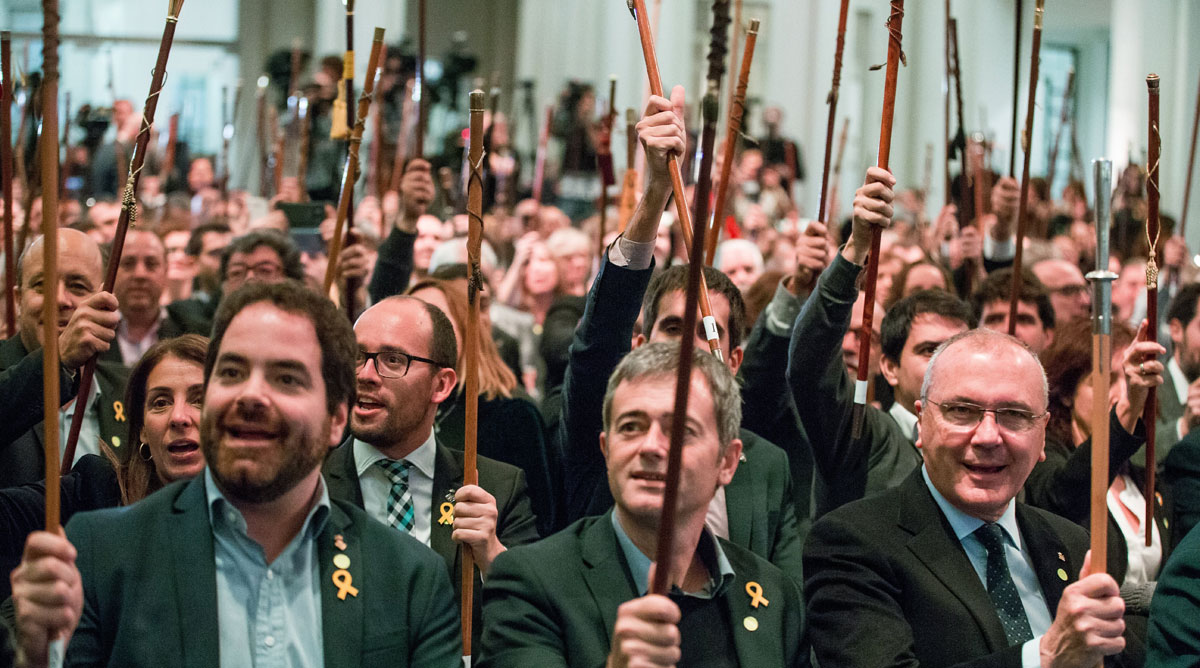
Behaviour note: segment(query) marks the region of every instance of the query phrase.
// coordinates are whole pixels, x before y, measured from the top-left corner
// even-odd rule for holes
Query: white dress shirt
[[[433,504],[433,479],[436,457],[436,444],[432,430],[426,441],[403,459],[412,465],[409,474],[409,492],[412,499],[414,514],[414,525],[410,535],[426,545],[430,546],[432,508]],[[387,500],[392,487],[392,479],[376,462],[388,458],[375,447],[355,438],[353,444],[355,462],[365,510],[373,518],[385,524],[389,524],[387,516]]]

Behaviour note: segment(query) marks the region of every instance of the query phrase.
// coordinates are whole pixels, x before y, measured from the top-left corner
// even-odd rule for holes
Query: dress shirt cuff
[[[775,336],[790,337],[791,330],[803,306],[805,299],[790,292],[784,285],[786,278],[778,284],[774,295],[766,308],[765,325],[768,332]]]
[[[989,233],[983,235],[983,254],[986,259],[996,262],[1004,262],[1013,260],[1015,257],[1015,250],[1016,246],[1014,237],[1010,237],[1003,241],[997,241]]]
[[[1037,636],[1022,645],[1021,662],[1022,668],[1041,668],[1040,647],[1042,636]]]
[[[655,242],[634,242],[621,235],[614,244],[609,248],[608,259],[615,266],[627,268],[631,270],[643,270],[650,267],[655,247]]]

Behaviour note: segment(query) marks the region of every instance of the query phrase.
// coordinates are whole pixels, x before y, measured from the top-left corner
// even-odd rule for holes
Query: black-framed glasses
[[[981,423],[986,413],[992,413],[999,427],[1009,432],[1024,432],[1036,427],[1038,423],[1047,413],[1036,414],[1024,409],[1014,408],[987,408],[976,404],[955,401],[939,402],[927,399],[927,403],[937,406],[944,420],[954,426],[967,429],[973,429]]]
[[[387,351],[369,352],[358,350],[356,357],[356,371],[361,371],[369,360],[374,360],[376,371],[380,377],[391,378],[402,378],[407,374],[412,362],[417,361],[432,365],[438,368],[447,368],[447,366],[434,360],[397,351]]]

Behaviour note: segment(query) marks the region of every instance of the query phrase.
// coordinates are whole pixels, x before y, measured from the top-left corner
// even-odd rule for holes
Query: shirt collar
[[[959,509],[949,502],[936,488],[929,477],[927,468],[923,464],[921,469],[924,480],[935,501],[955,532],[956,539],[961,542],[964,538],[970,535],[987,522],[970,515]],[[1002,527],[1012,543],[1020,550],[1022,546],[1018,527],[1015,516],[1015,500],[1010,500],[1004,513],[996,523]]]
[[[224,495],[217,486],[209,468],[204,469],[204,482],[210,525],[214,530],[221,526],[234,529],[243,534],[247,534],[247,525],[243,515]],[[331,504],[327,488],[322,477],[318,478],[319,491],[317,500],[310,509],[301,528],[299,536],[314,537],[322,531],[329,515]]]
[[[426,477],[430,479],[434,478],[434,472],[436,457],[436,440],[432,429],[429,435],[423,443],[406,456],[400,459],[408,462]],[[381,460],[390,459],[374,446],[355,438],[353,439],[354,457],[358,476],[360,476],[377,462]]]
[[[147,331],[145,336],[157,339],[157,335],[162,322],[167,318],[167,310],[165,306],[161,307],[153,324]],[[131,343],[139,343],[133,341],[129,338],[127,321],[122,317],[118,324],[117,334],[120,339]]]
[[[697,549],[702,562],[710,573],[709,582],[702,591],[688,594],[697,598],[714,598],[721,595],[731,584],[735,577],[733,569],[717,539],[707,528],[703,529]],[[610,512],[611,521],[626,562],[629,568],[639,595],[644,597],[649,589],[649,571],[652,560],[641,552],[625,532],[615,512]],[[719,575],[716,579],[712,577],[714,571]],[[672,593],[679,593],[677,586]]]
[[[1182,370],[1175,356],[1173,354],[1167,365],[1167,369],[1171,376],[1178,399],[1181,404],[1187,405],[1187,392],[1190,384]]]
[[[888,412],[889,414],[901,428],[906,437],[912,438],[916,432],[918,420],[917,416],[902,406],[899,402],[894,402]]]

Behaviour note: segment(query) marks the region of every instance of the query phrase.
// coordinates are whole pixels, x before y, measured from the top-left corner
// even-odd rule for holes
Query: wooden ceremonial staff
[[[753,19],[748,30],[738,81],[733,93],[732,102],[729,109],[727,133],[725,139],[722,163],[714,208],[714,214],[706,236],[705,263],[711,266],[714,260],[717,242],[726,212],[729,187],[738,138],[741,132],[741,126],[744,115],[747,86],[760,24],[759,19]],[[829,154],[827,146],[826,159],[826,178],[828,174]],[[735,33],[739,27],[735,24]]]
[[[944,173],[944,204],[949,205],[952,201],[951,189],[952,181],[950,169],[951,156],[952,152],[950,140],[951,114],[951,107],[950,100],[952,81],[951,43],[950,24],[952,19],[951,15],[950,0],[945,0],[945,21],[944,52],[945,64],[943,97],[944,109],[944,136],[946,141],[943,161]]]
[[[228,204],[228,191],[230,172],[230,150],[233,133],[232,121],[228,107],[228,87],[223,85],[221,96],[221,111],[223,120],[222,129],[222,145],[220,157],[221,175],[218,181],[219,193],[223,203]]]
[[[351,103],[353,99],[354,83],[353,79],[355,58],[353,36],[354,0],[346,0],[345,24],[346,48],[343,73],[346,98],[346,117],[347,127],[355,128],[357,122],[365,123],[366,117],[359,113],[356,121],[356,110]],[[343,243],[346,248],[358,242],[354,229],[354,185],[358,177],[358,167],[356,163],[354,177],[351,181],[346,206],[346,217],[347,223]],[[353,322],[356,315],[356,297],[359,283],[357,279],[347,278],[343,298],[344,307],[349,320]],[[380,53],[372,53],[376,67],[370,67],[367,75],[370,81],[364,81],[364,91],[374,89],[379,54],[382,53],[382,42],[377,42],[378,46],[373,43],[373,51],[377,49]],[[347,146],[348,154],[352,151],[357,153],[358,147],[354,146],[353,133],[350,133]],[[359,130],[357,135],[360,142],[364,130]],[[330,263],[336,262],[330,257]]]
[[[1026,230],[1030,181],[1030,161],[1031,157],[1030,144],[1032,137],[1039,66],[1039,55],[1042,35],[1044,11],[1044,0],[1037,0],[1034,21],[1034,29],[1031,50],[1031,63],[1025,127],[1022,135],[1023,153],[1023,169],[1018,214],[1010,296],[1008,327],[1007,334],[1015,336],[1019,299],[1022,283],[1023,244]]]
[[[257,81],[256,104],[256,124],[260,169],[259,195],[265,198],[269,192],[270,168],[268,164],[267,115],[267,86],[270,80],[264,73]]]
[[[1012,112],[1010,148],[1008,177],[1015,178],[1015,160],[1017,141],[1017,119],[1019,107],[1020,67],[1021,43],[1022,32],[1023,0],[1015,0],[1014,42]]]
[[[859,365],[855,388],[854,403],[852,414],[852,436],[856,439],[861,437],[867,397],[869,363],[880,247],[882,227],[876,226],[872,228],[872,241],[866,269],[865,295],[860,336]],[[904,14],[904,0],[891,0],[890,16],[887,23],[889,38],[883,105],[877,163],[878,167],[889,171],[889,162],[898,72],[902,53],[902,21]]]
[[[21,180],[23,193],[22,212],[22,224],[17,236],[15,252],[19,255],[27,246],[31,229],[32,205],[41,188],[39,168],[27,169],[27,156],[25,151],[24,128],[28,125],[33,137],[33,154],[36,160],[40,153],[42,137],[42,125],[38,117],[41,101],[42,89],[40,85],[28,85],[26,96],[25,112],[21,116],[21,120],[17,135],[17,145],[14,156],[15,162],[15,177]]]
[[[350,133],[348,153],[344,170],[334,233],[330,243],[327,266],[323,284],[324,294],[329,295],[339,268],[339,258],[343,245],[343,231],[347,221],[350,200],[353,196],[354,185],[359,175],[359,150],[374,87],[374,81],[385,29],[376,26],[367,67],[367,76],[364,82],[363,90],[358,102],[356,119]]]
[[[645,8],[645,0],[627,0],[627,5],[630,9],[637,23],[652,95],[662,97],[664,93],[659,71],[653,36]],[[696,247],[693,241],[693,230],[692,219],[685,198],[681,170],[677,159],[668,159],[668,166],[678,218],[685,245],[694,252],[689,257],[689,262],[698,264],[702,263],[703,246]],[[719,359],[724,359],[719,347],[718,333],[715,320],[712,315],[706,282],[702,274],[699,278],[700,288],[698,292],[699,303],[706,337],[710,350]]]
[[[59,173],[59,187],[60,193],[65,192],[65,181],[68,175],[70,164],[70,147],[69,138],[71,111],[71,96],[69,91],[64,94],[64,102],[62,114],[63,122],[62,121],[61,148],[62,161]]]
[[[4,273],[5,318],[6,334],[11,337],[16,331],[15,264],[13,240],[13,218],[12,201],[13,157],[12,148],[11,105],[13,93],[11,62],[11,33],[3,30],[0,34],[0,75],[3,85],[0,94],[0,184],[3,201],[3,250],[5,258]]]
[[[424,156],[424,141],[427,124],[427,110],[425,96],[425,69],[427,46],[426,15],[426,0],[417,0],[418,18],[418,48],[415,75],[415,88],[414,92],[417,109],[417,125],[414,140],[414,156],[420,158]]]
[[[45,488],[45,524],[47,532],[58,533],[60,521],[59,413],[60,405],[58,331],[58,301],[55,295],[59,285],[57,260],[59,143],[56,129],[58,125],[58,91],[59,65],[58,50],[59,38],[58,29],[60,18],[58,0],[43,0],[43,67],[42,100],[43,126],[51,129],[43,133],[39,156],[42,183],[47,184],[42,193],[43,271],[43,286],[54,286],[49,290],[44,290],[42,316],[43,334],[43,401]],[[82,415],[85,411],[77,406],[76,414]]]
[[[1046,180],[1048,187],[1052,187],[1054,182],[1059,149],[1063,135],[1069,121],[1070,103],[1072,96],[1074,85],[1075,71],[1073,67],[1069,69],[1060,112],[1060,123],[1055,133],[1049,156]]]
[[[714,228],[716,219],[720,217],[719,213],[709,221],[713,155],[719,115],[720,88],[725,69],[725,57],[728,50],[729,0],[714,0],[712,9],[713,23],[710,32],[709,67],[706,79],[706,91],[701,103],[702,127],[699,145],[699,169],[698,178],[694,188],[693,219],[708,229]],[[712,246],[714,250],[720,230],[714,230],[704,247]],[[695,261],[700,262],[706,256],[702,255]]]
[[[405,164],[408,157],[410,131],[416,125],[413,119],[415,106],[412,99],[415,88],[415,81],[412,77],[405,81],[401,107],[402,107],[401,120],[387,191],[399,193]]]
[[[605,250],[604,239],[606,234],[609,203],[609,188],[615,184],[615,176],[611,143],[613,130],[617,117],[615,101],[617,79],[614,74],[610,79],[609,102],[608,111],[601,121],[597,144],[597,162],[601,178],[602,189],[599,198],[599,213],[597,237],[597,256],[603,258]]]
[[[481,248],[483,228],[483,182],[482,177],[484,94],[482,90],[473,90],[470,95],[470,140],[468,157],[469,171],[467,209],[469,221],[467,246],[468,258],[468,316],[465,329],[465,427],[463,473],[463,485],[478,485],[476,458],[477,450],[480,341],[480,308],[479,293],[482,286],[481,259]],[[464,544],[461,548],[462,558],[461,615],[464,656],[471,656],[474,571],[474,562],[470,549]]]
[[[163,163],[160,169],[160,187],[164,193],[167,189],[167,183],[174,168],[177,146],[180,114],[176,113],[170,116],[168,127],[168,138],[163,158]]]
[[[553,120],[554,106],[547,106],[545,112],[545,122],[541,129],[536,154],[531,197],[540,207],[543,195],[543,183],[545,175],[545,167],[548,151],[550,128]]]
[[[1189,155],[1187,177],[1182,208],[1179,223],[1179,228],[1177,234],[1181,237],[1186,237],[1186,227],[1195,159],[1198,132],[1200,132],[1200,90],[1198,90],[1193,125]]]
[[[1146,227],[1148,250],[1146,281],[1147,326],[1144,340],[1157,342],[1158,263],[1160,259],[1160,227],[1159,210],[1160,202],[1159,173],[1161,142],[1159,127],[1159,95],[1160,79],[1157,74],[1149,74],[1146,79],[1148,94],[1148,127],[1147,188],[1148,213]],[[1143,416],[1146,432],[1146,476],[1144,524],[1147,528],[1145,543],[1148,548],[1153,540],[1156,460],[1155,451],[1155,421],[1157,417],[1157,387],[1149,387]]]
[[[307,188],[307,174],[309,159],[311,136],[311,121],[309,117],[309,101],[307,97],[299,97],[297,108],[299,127],[299,152],[297,170],[297,187],[301,201],[307,202],[310,198]]]
[[[112,292],[120,262],[128,226],[137,220],[137,203],[136,194],[147,152],[151,128],[162,89],[169,55],[178,19],[184,0],[169,0],[167,16],[148,95],[145,102],[141,127],[135,140],[133,153],[122,196],[122,207],[112,242],[102,290]],[[90,395],[97,357],[87,361],[81,370],[76,401],[83,402],[74,412],[63,455],[62,468],[64,472],[69,472],[73,461],[85,411],[83,406]],[[48,422],[46,442],[50,442]],[[56,486],[47,484],[47,489]],[[47,477],[48,481],[55,478]]]
[[[1101,159],[1093,161],[1095,192],[1095,211],[1097,224],[1096,269],[1086,276],[1093,284],[1093,328],[1092,373],[1093,400],[1092,415],[1092,459],[1090,493],[1091,573],[1101,573],[1107,571],[1107,550],[1109,467],[1110,432],[1109,427],[1109,395],[1111,364],[1111,331],[1112,321],[1111,284],[1118,276],[1108,270],[1110,217],[1109,204],[1111,192],[1111,160]]]
[[[638,184],[638,172],[636,166],[638,140],[636,130],[636,113],[632,108],[627,108],[625,121],[626,137],[626,167],[618,203],[618,232],[623,233],[636,207]]]
[[[828,201],[829,207],[828,218],[829,216],[828,230],[831,236],[840,234],[835,223],[838,216],[838,195],[840,187],[840,176],[848,135],[848,127],[851,119],[847,116],[843,122],[842,130],[839,136],[838,147],[831,175],[830,193]]]

